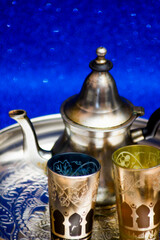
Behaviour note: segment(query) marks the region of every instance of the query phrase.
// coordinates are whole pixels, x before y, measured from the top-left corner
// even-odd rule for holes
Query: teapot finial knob
[[[105,64],[107,60],[106,60],[105,56],[107,52],[107,49],[103,47],[98,47],[100,48],[97,48],[96,52],[97,56],[96,60],[95,60],[97,64]]]
[[[107,52],[107,49],[104,47],[98,47],[96,51],[97,56],[105,56]]]
[[[109,71],[113,66],[112,62],[106,59],[105,56],[107,52],[107,49],[106,48],[101,46],[102,47],[98,47],[96,51],[97,57],[95,60],[91,61],[89,67],[90,65],[90,67],[93,71],[104,72]]]

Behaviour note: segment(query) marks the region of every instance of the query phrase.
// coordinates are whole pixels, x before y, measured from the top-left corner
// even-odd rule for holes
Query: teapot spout
[[[46,171],[46,164],[47,160],[51,158],[52,154],[51,151],[48,151],[44,150],[39,146],[36,134],[33,126],[30,120],[27,115],[26,111],[22,110],[12,110],[9,112],[9,116],[13,119],[17,121],[20,125],[22,129],[23,135],[23,149],[24,159],[28,161],[28,160],[38,167]]]

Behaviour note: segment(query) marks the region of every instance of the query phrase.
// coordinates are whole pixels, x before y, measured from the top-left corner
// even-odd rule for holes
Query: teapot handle
[[[139,129],[135,129],[130,131],[132,140],[135,143],[143,140],[147,140],[154,137],[158,129],[160,122],[160,108],[158,108],[150,117],[147,123],[147,126],[144,128]]]

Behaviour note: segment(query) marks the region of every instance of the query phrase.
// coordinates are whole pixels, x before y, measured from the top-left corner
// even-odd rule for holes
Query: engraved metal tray
[[[29,159],[26,163],[23,159],[23,137],[21,129],[17,123],[1,130],[0,139],[0,239],[8,239],[6,240],[18,239],[27,240],[25,239],[35,240],[50,239],[50,225],[48,201],[48,197],[47,176],[45,175],[35,167]],[[40,146],[45,149],[51,149],[57,139],[63,131],[64,127],[60,114],[55,114],[42,117],[35,118],[31,120],[35,128]],[[117,216],[115,205],[111,208],[96,208],[94,220],[92,239],[100,240],[109,239],[119,239]],[[160,148],[160,129],[159,129],[154,139],[148,141],[144,141],[143,144],[149,144]],[[147,119],[139,118],[134,123],[132,127],[133,128],[145,127]]]

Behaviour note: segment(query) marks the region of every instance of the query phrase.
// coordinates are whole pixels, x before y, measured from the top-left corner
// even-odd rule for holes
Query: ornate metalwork
[[[47,176],[45,175],[35,167],[27,162],[18,161],[16,162],[11,162],[11,164],[7,163],[3,168],[1,165],[0,184],[0,222],[1,220],[0,229],[0,237],[6,240],[21,239],[26,240],[30,239],[33,240],[50,239],[50,229],[49,206],[48,202],[49,202],[47,182]],[[92,239],[96,239],[100,240],[118,238],[118,233],[117,216],[115,208],[111,209],[96,208],[93,228]],[[87,190],[87,186],[85,184],[82,189],[77,189],[74,192],[74,197],[72,194],[72,200],[76,201],[76,193],[80,192],[82,195],[82,192]],[[55,186],[55,195],[56,193],[56,184]],[[68,201],[63,202],[65,205]]]

